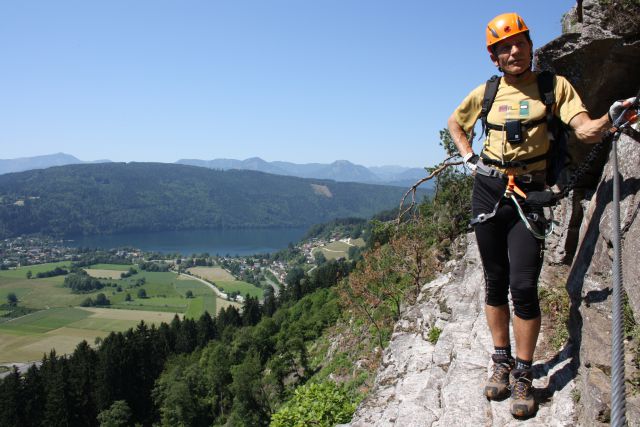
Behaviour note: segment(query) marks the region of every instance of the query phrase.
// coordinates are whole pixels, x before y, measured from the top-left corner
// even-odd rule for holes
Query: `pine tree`
[[[264,292],[262,309],[264,316],[272,316],[278,308],[274,290],[273,286],[267,286]]]
[[[69,379],[68,377],[70,404],[72,412],[73,425],[83,425],[87,426],[94,425],[97,414],[97,408],[95,392],[95,388],[96,370],[98,357],[95,351],[90,347],[86,341],[82,341],[76,348],[69,361]]]
[[[223,308],[218,314],[216,318],[219,334],[222,339],[227,342],[231,341],[234,329],[242,325],[242,319],[240,314],[238,310],[235,306],[228,306],[227,308]]]
[[[43,382],[41,370],[33,363],[28,369],[24,376],[23,390],[24,413],[29,415],[25,418],[25,425],[34,427],[42,425],[40,423],[44,415],[44,407]]]
[[[180,329],[176,336],[176,347],[175,349],[176,353],[190,353],[196,348],[197,344],[197,331],[195,322],[191,319],[183,319]]]
[[[123,334],[119,332],[109,334],[103,341],[99,353],[99,367],[96,374],[96,399],[98,411],[102,411],[109,408],[116,400],[124,400],[126,387],[127,386],[126,379],[127,372],[124,368],[125,362],[124,358],[125,340]]]
[[[0,383],[0,425],[5,426],[17,426],[22,425],[22,398],[21,400],[22,390],[19,371],[14,367],[11,371]]]
[[[212,319],[208,311],[205,311],[200,317],[196,324],[197,336],[197,345],[202,348],[206,346],[208,342],[216,337],[217,335],[216,321]]]
[[[252,297],[248,294],[247,294],[244,301],[242,311],[242,322],[243,326],[251,326],[256,325],[260,321],[261,315],[261,310],[259,302],[257,297]]]
[[[43,361],[42,369],[45,400],[42,425],[60,427],[73,425],[72,412],[70,405],[70,396],[68,384],[68,363],[65,357],[57,357],[55,350],[51,350],[46,365]]]

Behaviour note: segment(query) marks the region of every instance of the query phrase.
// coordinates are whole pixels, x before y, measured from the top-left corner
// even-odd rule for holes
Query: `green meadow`
[[[242,296],[248,294],[253,297],[263,298],[264,290],[244,281],[237,280],[227,271],[219,267],[193,267],[188,269],[188,273],[214,283],[217,288],[228,294],[237,291]]]
[[[0,324],[0,331],[21,334],[42,334],[68,325],[73,322],[81,320],[89,316],[91,314],[83,309],[67,307],[69,308],[54,308],[35,312]]]
[[[324,254],[325,258],[329,260],[343,258],[348,259],[350,255],[348,255],[350,247],[354,246],[357,247],[364,247],[366,242],[361,238],[353,239],[350,244],[340,241],[335,241],[328,244],[322,247],[314,249],[314,252],[320,250]]]
[[[44,272],[52,270],[58,267],[65,268],[69,268],[71,262],[57,262],[55,263],[49,263],[33,265],[29,266],[19,267],[15,269],[5,270],[0,270],[0,277],[9,278],[26,278],[27,272],[31,271],[34,276],[40,272]]]
[[[248,294],[253,297],[257,297],[261,299],[263,296],[264,290],[244,281],[234,280],[236,281],[219,281],[215,282],[217,287],[222,291],[228,294],[237,291],[242,296]]]
[[[132,267],[132,265],[126,264],[94,264],[89,267],[91,269],[104,270],[127,271]]]
[[[6,303],[9,292],[18,296],[18,305],[39,310],[17,318],[6,317],[12,310],[5,305],[0,311],[0,363],[6,363],[38,360],[53,347],[59,354],[70,353],[81,340],[86,340],[91,344],[99,337],[103,337],[113,331],[123,331],[136,326],[142,320],[148,323],[170,322],[175,314],[197,319],[207,310],[213,317],[219,308],[226,307],[230,302],[218,300],[210,287],[196,280],[180,278],[173,272],[147,272],[135,267],[139,272],[127,278],[101,279],[107,286],[91,293],[75,294],[63,286],[64,276],[36,279],[26,279],[27,272],[31,270],[33,277],[39,272],[49,271],[57,267],[69,267],[69,263],[50,263],[0,271],[0,303]],[[98,293],[104,293],[112,304],[107,308],[79,307],[88,297],[94,299]],[[121,272],[130,270],[130,265],[99,264],[91,266],[88,271],[102,272],[106,271]],[[141,288],[146,293],[146,297],[138,297]],[[257,289],[251,285],[238,282],[241,289],[245,285]],[[125,301],[127,293],[132,301]]]

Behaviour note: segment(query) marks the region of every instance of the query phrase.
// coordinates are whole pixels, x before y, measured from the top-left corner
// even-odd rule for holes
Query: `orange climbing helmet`
[[[492,46],[500,41],[517,34],[522,33],[526,33],[528,37],[529,30],[522,17],[515,13],[506,13],[497,16],[488,23],[486,31],[487,47],[490,53],[492,50]]]

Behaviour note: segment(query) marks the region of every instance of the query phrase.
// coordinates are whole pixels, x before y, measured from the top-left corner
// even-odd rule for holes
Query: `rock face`
[[[605,114],[613,101],[635,95],[640,87],[640,2],[618,0],[614,1],[584,0],[563,17],[564,34],[536,51],[535,56],[536,68],[550,70],[566,77],[576,88],[592,117],[599,117]],[[589,197],[598,182],[603,166],[607,159],[608,149],[601,152],[578,185],[571,199],[563,203],[560,215],[564,215],[570,222],[562,241],[558,242],[555,261],[570,264],[576,249],[579,228],[583,212],[580,206],[583,197]],[[568,173],[582,163],[592,147],[572,141],[569,148],[573,163],[567,169]]]
[[[482,269],[473,233],[466,236],[466,255],[457,262],[453,271],[424,286],[416,305],[407,310],[397,325],[388,347],[372,393],[359,407],[350,425],[354,427],[377,426],[432,426],[447,427],[453,425],[493,425],[497,426],[522,425],[574,425],[575,413],[572,390],[575,386],[574,371],[571,367],[570,349],[566,349],[550,360],[536,363],[534,373],[537,398],[543,402],[535,418],[523,421],[513,419],[509,411],[509,401],[491,402],[483,396],[483,383],[487,377],[491,354],[493,349],[484,313],[484,293]],[[429,331],[434,327],[443,330],[434,345],[429,340]]]
[[[580,94],[592,116],[596,117],[606,113],[612,100],[625,98],[634,95],[640,85],[640,8],[640,3],[632,1],[614,1],[586,0],[582,2],[582,23],[576,7],[564,16],[564,34],[536,51],[536,68],[552,70],[568,78]]]
[[[611,225],[613,212],[612,193],[613,168],[611,162],[607,162],[601,182],[590,201],[581,229],[580,245],[573,264],[567,287],[572,303],[572,315],[570,321],[571,338],[575,345],[575,356],[579,363],[581,401],[579,419],[584,421],[593,419],[606,420],[610,409],[611,322],[612,254],[612,241],[614,234]],[[618,151],[621,188],[620,219],[622,234],[622,272],[623,282],[636,322],[640,321],[640,265],[636,262],[640,248],[640,222],[637,217],[640,206],[640,139],[624,136],[620,139]],[[627,418],[631,425],[640,425],[640,400],[638,396],[627,394]],[[632,363],[628,363],[626,368],[627,380],[637,374]],[[633,340],[627,343],[627,352],[638,343]],[[631,359],[630,353],[626,359]]]
[[[464,253],[451,267],[451,271],[424,286],[416,304],[408,308],[396,326],[372,391],[359,407],[349,425],[354,427],[375,426],[428,426],[473,425],[598,426],[608,424],[610,415],[611,328],[612,204],[612,168],[609,150],[604,150],[604,172],[594,172],[594,186],[587,182],[555,210],[555,217],[562,222],[554,237],[547,241],[546,259],[541,276],[540,287],[564,284],[570,299],[569,339],[558,352],[549,350],[548,342],[555,326],[544,322],[534,365],[535,396],[539,406],[537,414],[528,420],[514,420],[509,413],[509,401],[489,402],[482,395],[482,384],[489,372],[492,344],[484,314],[484,283],[482,269],[473,234],[464,237]],[[583,1],[581,23],[575,10],[565,17],[565,26],[573,30],[538,51],[538,63],[569,77],[587,101],[593,117],[603,113],[613,100],[633,95],[640,84],[640,12],[638,2],[623,2],[625,7],[635,10],[628,27],[609,5],[622,2]],[[640,140],[636,133],[621,136],[618,147],[619,171],[621,178],[621,214],[623,273],[624,285],[635,320],[640,323],[640,265],[637,261],[640,245]],[[631,392],[627,384],[626,415],[629,425],[640,425],[640,397]],[[639,348],[637,336],[625,343],[627,380],[640,378],[633,361],[633,349]],[[434,327],[442,330],[436,343],[431,343],[429,333]]]
[[[553,332],[554,325],[543,325],[534,366],[535,395],[539,406],[536,416],[525,421],[512,419],[508,401],[488,402],[482,394],[482,385],[489,372],[492,344],[484,313],[484,285],[483,274],[473,233],[464,237],[465,247],[462,257],[452,265],[452,271],[425,285],[415,305],[407,309],[396,326],[371,393],[359,407],[350,425],[354,427],[377,426],[409,426],[490,425],[494,426],[525,425],[546,426],[605,425],[610,415],[611,325],[611,265],[612,165],[607,163],[601,182],[587,205],[587,214],[581,226],[580,242],[576,257],[565,282],[571,301],[569,331],[570,338],[560,351],[544,351],[545,343]],[[623,134],[618,147],[622,183],[621,221],[623,233],[623,275],[630,302],[637,320],[640,313],[640,265],[633,262],[640,250],[640,219],[640,141]],[[640,398],[627,391],[627,419],[630,425],[640,425]],[[552,262],[545,262],[539,285],[544,288],[552,285],[559,277]],[[637,375],[631,359],[631,347],[639,344],[633,340],[627,344],[627,378]],[[429,333],[433,327],[442,331],[436,343],[429,342]]]

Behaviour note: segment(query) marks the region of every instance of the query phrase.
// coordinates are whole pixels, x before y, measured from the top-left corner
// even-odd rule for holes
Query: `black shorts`
[[[508,304],[508,296],[510,291],[515,314],[521,319],[534,319],[540,315],[540,309],[537,288],[538,279],[543,262],[544,242],[534,237],[521,219],[513,201],[503,197],[506,186],[506,180],[476,174],[472,199],[472,211],[475,218],[478,214],[493,212],[496,202],[500,200],[495,216],[482,223],[475,225],[475,232],[482,261],[485,278],[485,300],[487,305],[496,306]],[[539,190],[543,189],[545,185],[520,185],[524,191]]]

